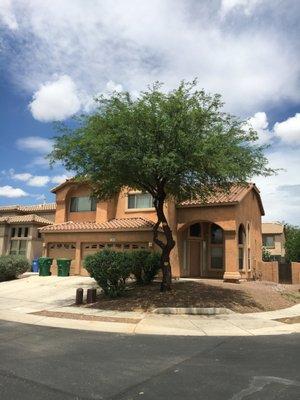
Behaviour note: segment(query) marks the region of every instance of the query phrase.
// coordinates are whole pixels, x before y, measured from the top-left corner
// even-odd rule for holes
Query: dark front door
[[[201,241],[189,241],[189,257],[190,277],[200,277],[201,273]]]

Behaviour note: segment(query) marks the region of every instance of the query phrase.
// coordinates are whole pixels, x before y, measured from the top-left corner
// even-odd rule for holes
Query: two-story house
[[[53,224],[55,217],[56,203],[51,203],[49,204],[45,204],[22,206],[23,205],[0,206],[0,255],[13,254],[26,256],[29,261],[42,255],[43,245],[41,234],[37,229],[41,227]]]
[[[266,222],[262,224],[262,234],[263,246],[270,252],[272,260],[280,261],[284,261],[285,253],[285,243],[284,224],[277,222]]]
[[[246,186],[233,186],[228,194],[221,193],[207,199],[205,204],[197,200],[184,202],[179,204],[169,201],[166,206],[166,213],[176,244],[171,254],[172,272],[174,277],[211,277],[234,281],[252,277],[253,270],[261,259],[262,246],[261,225],[261,217],[264,213],[259,191],[253,183]],[[156,220],[156,214],[150,194],[125,190],[111,200],[98,202],[91,197],[91,191],[88,183],[78,183],[71,179],[63,183],[52,190],[56,197],[55,223],[40,228],[44,242],[44,254],[53,258],[64,257],[72,259],[71,273],[85,275],[86,271],[83,267],[83,260],[85,256],[106,248],[117,250],[138,249],[155,249],[152,232],[153,225]]]

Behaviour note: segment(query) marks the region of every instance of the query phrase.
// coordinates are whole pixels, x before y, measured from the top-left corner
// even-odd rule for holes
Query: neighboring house
[[[262,236],[263,246],[269,251],[271,255],[273,260],[279,261],[283,261],[285,256],[285,244],[284,225],[280,223],[276,222],[271,222],[267,223],[262,223]]]
[[[261,259],[262,246],[261,227],[261,217],[264,213],[259,191],[253,183],[246,186],[233,186],[228,194],[223,193],[207,199],[206,205],[197,200],[184,202],[179,204],[169,201],[166,206],[166,214],[173,233],[176,245],[171,254],[172,271],[174,277],[210,277],[236,281],[242,278],[251,278],[253,270]],[[91,196],[89,184],[79,183],[71,179],[51,190],[56,194],[56,205],[55,224],[39,228],[44,240],[44,254],[54,258],[63,257],[72,259],[71,273],[86,275],[83,265],[83,257],[106,248],[117,250],[138,249],[154,249],[152,229],[157,217],[150,194],[131,191],[123,191],[117,196],[109,201],[96,202]]]
[[[31,261],[33,259],[41,256],[43,251],[43,242],[38,228],[48,225],[53,224],[55,216],[56,203],[50,203],[52,204],[47,204],[24,206],[17,205],[9,206],[0,206],[0,255],[11,254],[17,254],[26,256]]]

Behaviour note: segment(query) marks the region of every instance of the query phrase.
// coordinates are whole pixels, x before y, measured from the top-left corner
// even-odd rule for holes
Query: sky
[[[32,204],[55,200],[49,190],[71,176],[60,164],[50,168],[45,156],[51,151],[55,129],[55,121],[69,122],[76,113],[91,112],[95,104],[93,99],[101,93],[126,90],[135,95],[157,80],[163,82],[165,90],[175,88],[182,79],[191,80],[197,77],[199,86],[208,92],[221,94],[225,103],[224,110],[237,116],[258,131],[260,144],[269,144],[266,154],[271,167],[279,169],[277,175],[268,178],[252,177],[261,192],[267,221],[283,221],[300,225],[300,7],[299,0],[6,0],[0,1],[0,204]]]

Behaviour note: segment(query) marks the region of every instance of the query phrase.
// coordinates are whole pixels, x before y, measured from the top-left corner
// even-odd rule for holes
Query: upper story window
[[[12,227],[11,230],[11,236],[12,238],[17,237],[28,237],[29,233],[29,227]]]
[[[97,202],[95,198],[87,196],[83,196],[85,197],[72,197],[70,203],[70,212],[77,212],[92,211],[96,211],[96,204]]]
[[[273,235],[263,235],[263,245],[266,247],[270,248],[274,248],[275,246],[275,236]]]
[[[128,209],[142,209],[153,208],[153,197],[148,193],[136,193],[132,194],[128,194]]]

